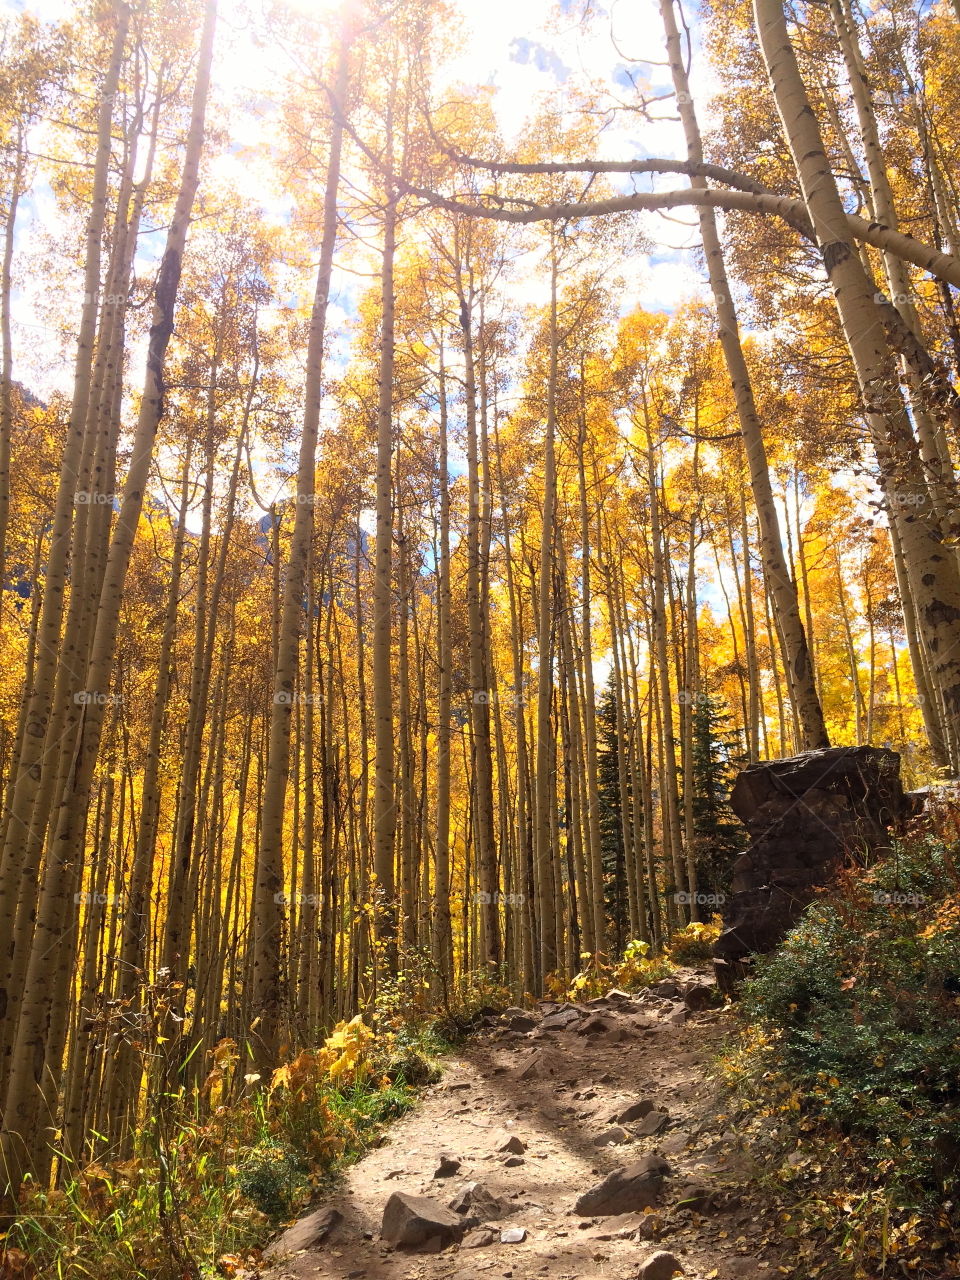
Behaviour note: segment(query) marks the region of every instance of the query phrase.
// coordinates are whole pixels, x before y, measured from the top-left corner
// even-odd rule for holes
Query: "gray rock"
[[[682,1273],[683,1269],[675,1255],[667,1251],[660,1250],[649,1256],[641,1262],[638,1274],[638,1280],[670,1280],[677,1272]]]
[[[264,1257],[271,1260],[301,1251],[315,1248],[324,1242],[330,1234],[342,1220],[342,1214],[333,1207],[323,1207],[301,1219],[289,1228],[265,1250]]]
[[[673,979],[665,979],[654,985],[649,989],[658,996],[673,999],[681,998],[681,989],[679,983]]]
[[[498,1241],[498,1233],[489,1227],[481,1227],[469,1232],[462,1240],[461,1247],[465,1249],[482,1248]]]
[[[473,1181],[465,1184],[449,1203],[449,1207],[455,1212],[462,1215],[472,1215],[483,1221],[500,1218],[502,1211],[501,1203],[479,1182]]]
[[[446,1153],[442,1153],[439,1158],[439,1163],[433,1175],[433,1179],[440,1179],[454,1176],[459,1170],[461,1166],[460,1159],[451,1155]]]
[[[715,984],[694,982],[686,985],[682,995],[685,1006],[692,1011],[702,1011],[708,1008],[715,1002],[717,991]]]
[[[890,849],[889,831],[910,811],[900,782],[900,757],[884,748],[864,746],[819,750],[751,766],[739,774],[730,797],[730,805],[746,827],[745,850],[733,864],[732,891],[724,907],[724,930],[714,948],[716,978],[723,993],[730,994],[749,967],[750,954],[771,951],[794,925],[818,888],[829,882],[846,858],[874,859]]]
[[[525,1164],[525,1160],[523,1156],[517,1155],[510,1155],[502,1162],[506,1168],[512,1168],[521,1166]]]
[[[621,1144],[630,1140],[631,1135],[626,1129],[618,1125],[608,1129],[593,1140],[593,1145],[599,1147]]]
[[[526,1229],[521,1227],[504,1229],[500,1233],[500,1242],[504,1244],[514,1244],[523,1242],[526,1237]]]
[[[617,1030],[616,1024],[610,1019],[599,1014],[595,1014],[590,1016],[577,1027],[577,1035],[592,1037],[603,1035],[608,1036]]]
[[[629,1105],[612,1117],[612,1122],[620,1124],[631,1123],[643,1119],[655,1109],[655,1103],[649,1099],[642,1099]]]
[[[652,1110],[646,1116],[636,1127],[635,1132],[638,1136],[653,1136],[662,1132],[667,1126],[669,1122],[669,1113],[662,1110]]]
[[[460,1240],[468,1225],[474,1225],[433,1199],[395,1191],[390,1197],[384,1210],[381,1228],[381,1238],[394,1245],[415,1248],[427,1245],[428,1241],[439,1241],[442,1246]]]
[[[581,1014],[577,1009],[565,1008],[545,1016],[540,1024],[540,1030],[545,1033],[560,1033],[577,1024],[581,1021]]]
[[[670,1172],[668,1163],[658,1154],[650,1154],[635,1163],[612,1170],[598,1185],[581,1195],[575,1203],[575,1212],[583,1216],[600,1215],[612,1215],[640,1211],[657,1203],[663,1186],[663,1180]]]
[[[526,1147],[522,1140],[515,1134],[504,1135],[498,1140],[495,1150],[500,1153],[506,1153],[522,1155],[526,1152]]]

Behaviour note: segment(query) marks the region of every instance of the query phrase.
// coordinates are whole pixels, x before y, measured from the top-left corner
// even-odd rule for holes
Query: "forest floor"
[[[673,1269],[668,1259],[649,1260],[660,1251],[669,1251],[686,1277],[702,1280],[761,1280],[794,1271],[796,1260],[777,1226],[778,1207],[757,1181],[755,1150],[770,1142],[762,1129],[738,1130],[710,1076],[712,1063],[733,1020],[726,1010],[710,1007],[696,1012],[662,985],[638,996],[568,1006],[544,1001],[531,1013],[508,1011],[447,1060],[442,1078],[424,1091],[417,1106],[388,1130],[381,1143],[348,1171],[338,1191],[273,1244],[262,1272],[265,1280],[304,1280],[317,1277],[357,1280],[478,1280],[496,1277],[566,1279],[597,1277],[666,1280]],[[437,1236],[407,1247],[380,1239],[384,1208],[395,1191],[426,1198],[445,1208],[467,1183],[479,1183],[499,1205],[481,1199],[476,1214],[481,1224],[441,1248]],[[617,1167],[632,1166],[664,1159],[670,1167],[647,1210],[610,1214],[576,1211],[575,1201]],[[682,989],[706,978],[686,970],[676,976]],[[614,1124],[626,1107],[649,1114]]]

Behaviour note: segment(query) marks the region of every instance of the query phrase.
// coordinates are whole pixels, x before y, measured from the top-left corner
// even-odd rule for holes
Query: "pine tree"
[[[692,767],[694,825],[698,892],[709,896],[722,896],[729,892],[733,860],[743,846],[745,836],[743,827],[730,808],[729,796],[737,774],[747,764],[740,731],[729,728],[730,716],[723,710],[718,698],[703,694],[697,699],[694,711]]]
[[[613,949],[616,956],[621,956],[629,934],[629,902],[623,834],[622,800],[619,781],[619,759],[621,743],[617,728],[616,694],[612,677],[600,698],[597,709],[599,820],[606,912],[614,927]]]

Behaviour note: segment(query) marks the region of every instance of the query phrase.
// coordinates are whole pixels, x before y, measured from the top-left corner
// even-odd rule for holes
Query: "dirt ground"
[[[507,1014],[447,1061],[442,1080],[425,1090],[415,1108],[391,1127],[380,1144],[348,1171],[341,1191],[322,1205],[343,1215],[322,1242],[300,1251],[311,1220],[291,1229],[273,1247],[271,1268],[263,1270],[264,1280],[347,1277],[353,1280],[540,1278],[636,1277],[654,1252],[670,1250],[686,1276],[706,1280],[765,1280],[793,1269],[776,1232],[775,1212],[749,1177],[754,1165],[747,1139],[723,1112],[707,1073],[730,1020],[722,1009],[693,1010],[669,992],[579,1006],[566,1029],[551,1030],[559,1006],[545,1002],[534,1012],[535,1028],[511,1030],[520,1013]],[[379,1239],[384,1207],[394,1191],[429,1197],[445,1206],[467,1182],[478,1181],[502,1204],[500,1217],[482,1219],[491,1229],[434,1252],[392,1246]],[[671,1167],[657,1204],[646,1211],[600,1217],[577,1214],[574,1202],[615,1167],[629,1165],[648,1153],[660,1153]],[[623,1123],[616,1144],[596,1145],[624,1108],[643,1099],[669,1114],[659,1134],[636,1134],[645,1122]],[[442,1154],[460,1162],[453,1175],[435,1178]],[[514,1134],[525,1148],[520,1156],[497,1150]],[[501,1242],[500,1235],[512,1228],[524,1228],[522,1242]],[[681,974],[681,990],[704,978]]]

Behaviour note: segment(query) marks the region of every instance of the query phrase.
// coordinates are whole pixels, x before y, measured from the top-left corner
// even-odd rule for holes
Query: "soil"
[[[540,1021],[559,1007],[544,1001],[534,1012],[538,1025],[531,1031],[510,1029],[520,1012],[488,1019],[489,1026],[446,1062],[442,1080],[424,1090],[415,1108],[389,1128],[381,1143],[348,1171],[341,1189],[318,1207],[337,1210],[343,1217],[320,1244],[291,1253],[304,1239],[295,1226],[271,1247],[272,1265],[261,1273],[266,1280],[343,1280],[455,1280],[635,1278],[656,1251],[669,1250],[685,1276],[707,1280],[766,1280],[793,1270],[776,1227],[776,1211],[752,1176],[757,1168],[749,1143],[757,1137],[737,1130],[710,1079],[711,1066],[732,1020],[722,1007],[693,1011],[666,986],[666,992],[579,1006],[570,1026],[557,1031],[544,1030]],[[480,1182],[502,1205],[501,1215],[473,1239],[490,1241],[477,1247],[429,1242],[414,1249],[388,1245],[379,1236],[384,1207],[394,1191],[427,1197],[444,1206],[470,1181]],[[574,1202],[614,1168],[631,1164],[650,1152],[662,1155],[671,1167],[657,1204],[645,1211],[601,1217],[577,1214]],[[614,1145],[595,1145],[625,1108],[644,1099],[668,1114],[666,1120],[625,1120]],[[522,1157],[498,1150],[512,1134],[524,1145]],[[454,1174],[435,1178],[443,1155],[457,1168]],[[707,980],[689,971],[680,975],[681,989]],[[501,1242],[501,1233],[523,1227],[522,1242]],[[645,1137],[636,1130],[660,1124],[661,1132]]]

